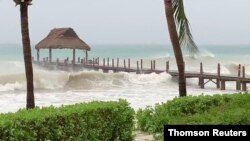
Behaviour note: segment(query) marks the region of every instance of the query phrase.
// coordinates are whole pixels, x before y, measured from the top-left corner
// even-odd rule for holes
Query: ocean
[[[72,71],[68,72],[57,70],[49,71],[38,67],[34,65],[34,75],[35,97],[36,105],[41,107],[53,105],[56,106],[65,105],[96,100],[106,101],[122,99],[126,99],[134,109],[143,108],[147,106],[152,106],[158,103],[164,102],[178,96],[178,86],[177,79],[172,77],[166,73],[156,74],[142,74],[138,75],[133,73],[127,73],[123,72],[117,73],[104,73],[101,71],[92,71],[84,70],[77,72]],[[25,108],[26,104],[26,87],[22,49],[22,45],[12,44],[0,44],[0,113],[14,112],[21,108]],[[226,74],[237,75],[238,64],[243,64],[246,68],[246,74],[250,75],[250,45],[216,45],[209,46],[200,46],[201,53],[197,56],[191,57],[184,53],[184,57],[186,66],[186,71],[199,71],[200,62],[203,62],[204,72],[217,72],[217,64],[221,63],[221,73]],[[96,57],[105,58],[121,58],[119,60],[131,58],[131,66],[134,67],[137,60],[144,59],[144,68],[150,68],[150,60],[156,60],[156,69],[164,69],[166,61],[170,60],[170,70],[176,70],[176,65],[171,46],[167,45],[91,45],[91,50],[89,54],[90,58]],[[197,79],[187,79],[187,87],[188,95],[208,95],[240,92],[235,90],[235,82],[228,82],[225,91],[217,90],[215,84],[210,82],[206,84],[204,89],[199,88]],[[53,61],[57,58],[64,59],[72,57],[72,50],[53,50]],[[41,53],[40,58],[48,57],[48,50],[44,50],[39,52]],[[77,51],[77,57],[84,57],[83,51]],[[36,59],[36,53],[32,45],[32,54]],[[121,65],[124,61],[120,61]]]

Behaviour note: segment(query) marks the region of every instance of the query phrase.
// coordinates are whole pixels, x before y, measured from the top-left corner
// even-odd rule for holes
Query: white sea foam
[[[142,74],[138,75],[134,73],[123,73],[125,72],[117,73],[104,73],[100,71],[86,71],[76,72],[52,71],[42,70],[34,67],[34,81],[36,102],[37,106],[46,106],[53,105],[58,106],[64,103],[64,105],[95,100],[109,101],[110,100],[117,100],[120,98],[126,99],[130,102],[132,107],[136,109],[141,108],[171,99],[178,95],[178,82],[176,78],[172,78],[169,74],[164,73],[158,74],[153,73],[151,74]],[[1,68],[0,77],[0,112],[12,112],[16,111],[20,108],[25,106],[26,88],[26,79],[23,70],[23,63],[19,62],[11,63],[12,68]],[[194,95],[219,93],[235,93],[235,83],[227,82],[227,90],[223,91],[217,90],[215,84],[211,82],[207,83],[204,90],[199,88],[197,79],[187,79],[187,83],[188,93]],[[205,57],[198,60],[185,58],[187,71],[195,71],[199,70],[199,63],[204,61],[204,72],[217,73],[217,62],[216,58],[207,58]],[[221,62],[221,74],[235,74],[238,66],[236,61],[235,63]],[[165,64],[167,60],[170,60],[170,67],[172,70],[176,70],[176,65],[174,62],[174,58],[169,57],[167,58],[162,58],[156,59],[156,69],[165,69]],[[145,68],[150,66],[150,60],[144,60],[144,66]],[[249,75],[250,65],[245,64],[247,73]],[[131,62],[131,66],[135,68],[135,63]],[[11,66],[5,62],[5,67]]]
[[[35,67],[34,70],[34,86],[36,89],[55,90],[80,90],[103,89],[108,89],[126,87],[134,87],[147,86],[150,88],[155,85],[161,86],[162,85],[166,85],[167,88],[171,89],[173,85],[178,85],[171,77],[171,76],[165,73],[157,74],[154,73],[150,74],[143,74],[139,75],[132,73],[105,73],[93,71],[71,72],[42,70]],[[22,73],[5,73],[1,72],[0,75],[0,91],[5,91],[26,90],[26,80],[24,72]],[[232,63],[228,64],[221,65],[221,74],[232,74],[236,75],[238,70],[238,63]],[[191,59],[186,62],[186,71],[195,71],[199,70],[199,61]],[[217,73],[217,66],[210,60],[205,60],[208,61],[204,63],[204,71],[211,73]],[[165,62],[170,58],[157,59],[157,69],[165,69]],[[18,62],[11,62],[13,66],[12,65],[13,72],[17,72],[21,67],[22,63]],[[245,64],[247,74],[250,74],[250,65]],[[144,63],[145,67],[150,66],[150,61],[146,60]],[[176,64],[172,63],[170,69],[176,69]]]

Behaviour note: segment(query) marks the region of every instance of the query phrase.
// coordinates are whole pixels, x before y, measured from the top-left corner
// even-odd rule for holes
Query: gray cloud
[[[44,38],[51,29],[55,27],[72,27],[77,31],[78,35],[88,42],[90,44],[170,44],[164,12],[163,0],[73,0],[69,1],[65,0],[34,0],[29,12],[31,40],[33,44]],[[186,11],[191,24],[195,40],[199,44],[250,44],[250,0],[242,0],[235,2],[235,0],[186,0],[185,3]],[[20,28],[19,7],[15,7],[13,1],[9,0],[0,0],[0,24],[1,28],[0,35],[0,43],[21,43]]]

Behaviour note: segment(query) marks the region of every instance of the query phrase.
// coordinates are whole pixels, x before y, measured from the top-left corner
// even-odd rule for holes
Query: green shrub
[[[40,109],[38,108],[30,110],[21,110],[16,113],[4,114],[0,115],[0,140],[9,140],[13,141],[17,140],[42,141],[44,140],[49,141],[70,140],[75,141],[82,140],[91,141],[100,140],[104,141],[117,140],[133,140],[132,133],[133,129],[134,111],[129,107],[127,102],[123,100],[118,101],[120,102],[95,102],[78,104],[70,106],[65,106],[57,108],[53,107],[42,108]]]
[[[141,109],[140,108],[137,112],[137,122],[138,128],[142,131],[150,131],[154,130],[150,128],[153,127],[149,125],[152,125],[153,119],[152,120],[153,116],[152,118],[153,113],[153,109],[149,107],[147,107],[147,108],[143,110]]]
[[[153,108],[148,107],[144,110],[140,109],[137,113],[136,116],[138,120],[138,129],[149,132],[154,134],[163,133],[163,125],[170,124],[250,124],[250,94],[231,94],[229,95],[199,96],[191,96],[180,98],[176,98],[171,101],[165,102],[167,103],[158,104]]]

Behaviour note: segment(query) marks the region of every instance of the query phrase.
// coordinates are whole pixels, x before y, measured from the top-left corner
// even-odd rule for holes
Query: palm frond
[[[175,21],[177,26],[179,39],[180,44],[183,50],[184,48],[189,54],[193,56],[198,53],[199,53],[199,50],[195,42],[194,41],[190,28],[190,25],[185,13],[184,9],[184,5],[183,0],[173,0],[173,6]]]
[[[22,0],[24,1],[20,0],[13,0],[17,7],[18,4],[19,6],[21,2],[28,2],[28,5],[32,5],[32,0]]]

